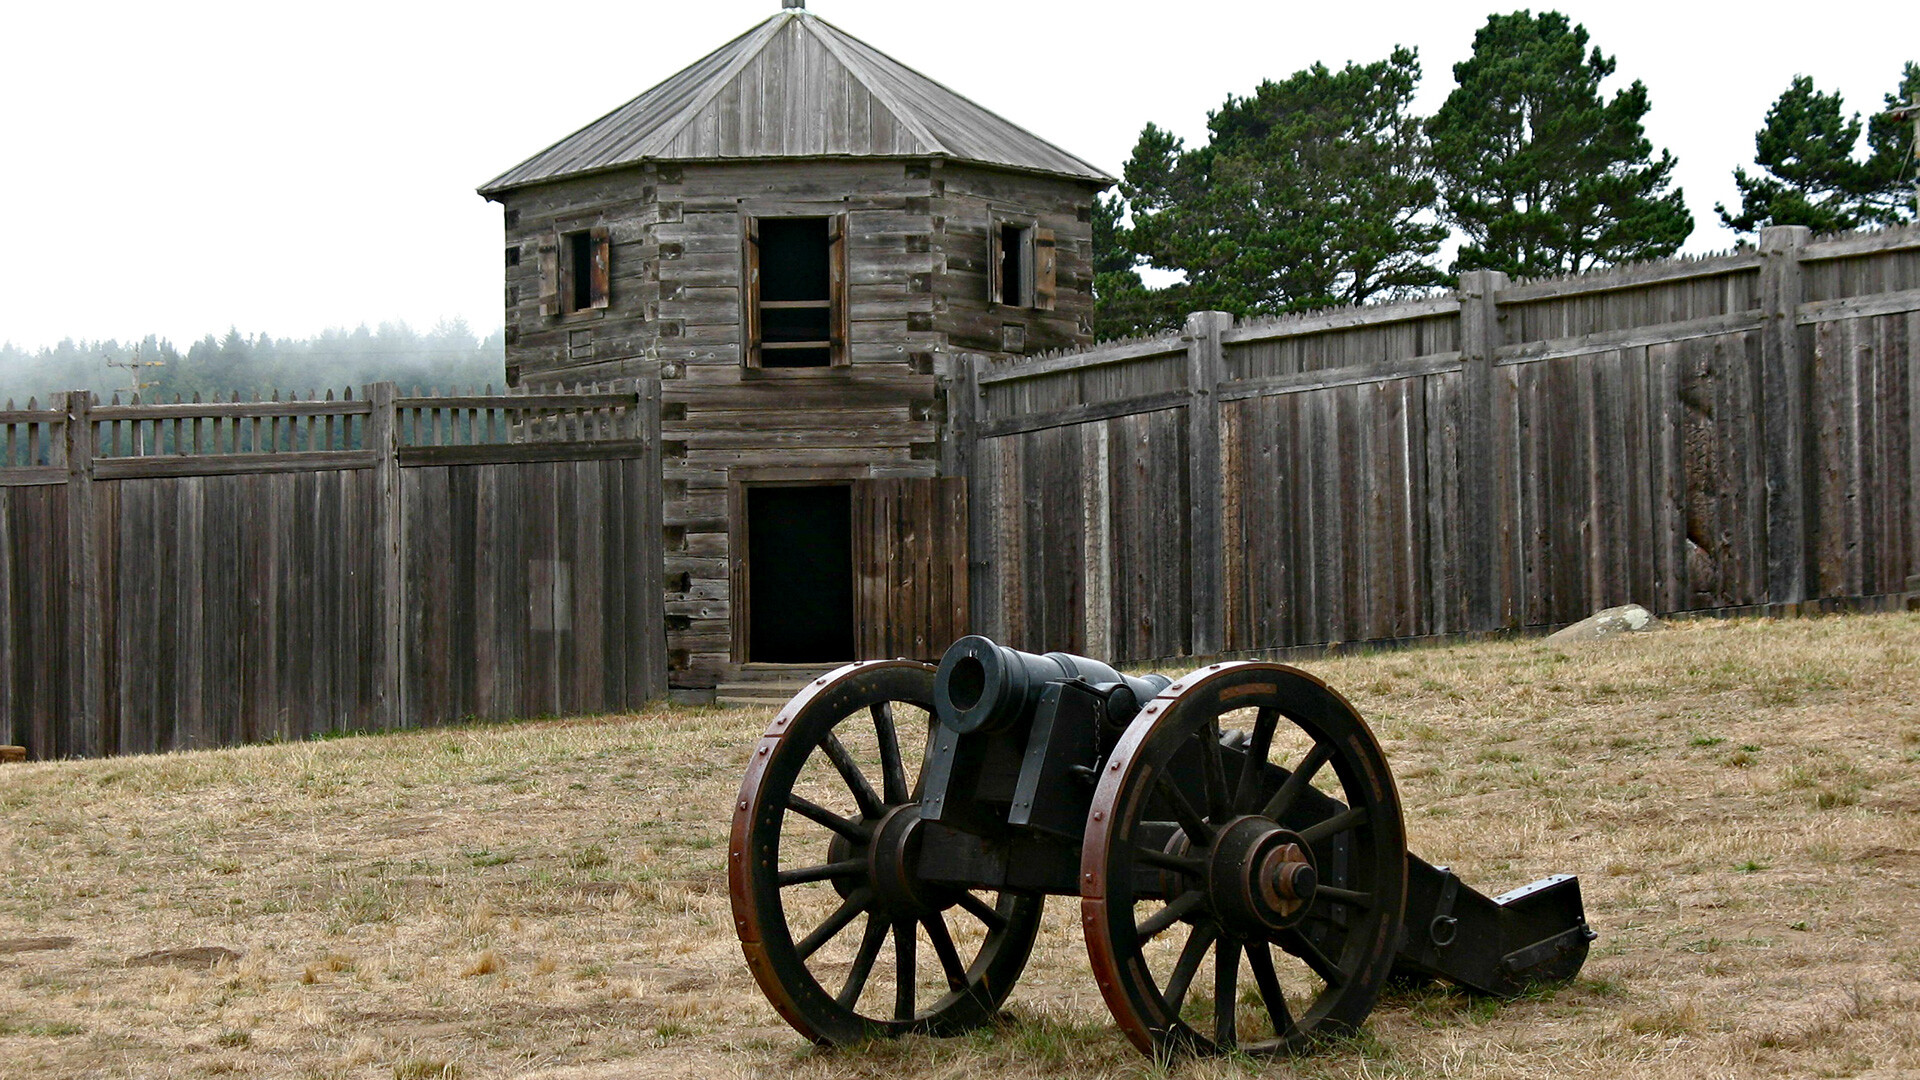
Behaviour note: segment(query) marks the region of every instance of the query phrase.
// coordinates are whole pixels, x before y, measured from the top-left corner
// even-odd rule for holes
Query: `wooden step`
[[[845,661],[795,664],[753,663],[739,665],[732,678],[721,681],[716,688],[716,704],[725,707],[760,707],[778,709],[815,679],[842,666]]]

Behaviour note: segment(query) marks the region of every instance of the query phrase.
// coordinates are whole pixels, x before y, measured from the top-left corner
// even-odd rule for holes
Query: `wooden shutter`
[[[848,335],[849,314],[848,307],[847,219],[844,214],[828,218],[828,256],[830,279],[830,364],[836,366],[850,364],[850,345]]]
[[[1033,240],[1033,292],[1032,307],[1041,310],[1053,310],[1055,306],[1057,269],[1057,250],[1053,230],[1037,227],[1032,230]]]
[[[610,302],[610,278],[611,248],[610,229],[604,225],[592,229],[590,233],[592,248],[591,254],[590,309],[606,309]]]
[[[761,278],[759,219],[745,215],[741,288],[742,305],[743,360],[747,367],[761,367],[761,344],[760,282]]]
[[[540,282],[539,310],[542,316],[553,317],[562,314],[560,262],[557,237],[549,237],[541,242],[538,251]]]
[[[967,632],[969,608],[967,486],[963,477],[858,480],[852,487],[855,639],[859,659],[910,658],[936,661],[953,641]]]

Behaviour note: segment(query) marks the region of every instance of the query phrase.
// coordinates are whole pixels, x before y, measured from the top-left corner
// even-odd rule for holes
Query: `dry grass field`
[[[722,867],[732,797],[765,712],[686,709],[111,761],[0,766],[0,1076],[577,1077],[1051,1077],[1912,1076],[1920,1069],[1920,616],[1686,623],[1657,633],[1570,648],[1515,641],[1329,659],[1303,664],[1345,691],[1375,725],[1398,772],[1413,849],[1491,894],[1557,870],[1579,873],[1599,941],[1576,983],[1504,1005],[1431,989],[1385,999],[1361,1035],[1315,1059],[1154,1066],[1112,1029],[1087,969],[1070,902],[1053,902],[1036,955],[999,1026],[971,1037],[815,1052],[779,1022],[747,976],[731,926]]]

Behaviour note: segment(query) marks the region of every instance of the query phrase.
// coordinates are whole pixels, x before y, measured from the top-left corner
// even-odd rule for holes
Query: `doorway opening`
[[[852,568],[851,489],[848,485],[812,485],[808,486],[750,486],[746,489],[748,617],[748,661],[763,663],[813,663],[854,659],[854,588]]]

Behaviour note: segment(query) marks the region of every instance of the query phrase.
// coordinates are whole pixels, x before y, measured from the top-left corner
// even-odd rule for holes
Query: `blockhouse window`
[[[1052,310],[1054,305],[1056,262],[1054,233],[1027,220],[1013,220],[995,217],[989,232],[989,300],[1003,306]]]
[[[540,248],[542,279],[541,313],[547,317],[608,308],[610,302],[611,260],[612,248],[609,230],[604,226],[561,233],[553,243],[543,243]]]
[[[998,228],[998,251],[995,261],[998,272],[995,302],[1005,305],[1025,307],[1031,305],[1029,286],[1031,277],[1033,227],[1001,222]]]
[[[844,225],[840,217],[755,217],[747,221],[746,284],[745,290],[747,361],[748,367],[771,368],[825,367],[846,364]]]

